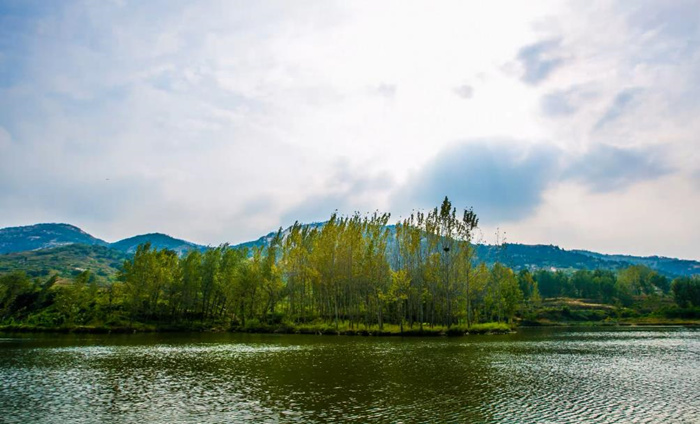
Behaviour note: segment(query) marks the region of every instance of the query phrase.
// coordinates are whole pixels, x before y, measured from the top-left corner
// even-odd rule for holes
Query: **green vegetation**
[[[49,278],[32,278],[18,270],[0,276],[0,324],[7,329],[75,329],[79,331],[219,330],[227,331],[365,335],[452,335],[508,332],[513,325],[693,322],[700,317],[700,279],[683,277],[673,281],[642,265],[634,265],[615,272],[603,270],[567,272],[551,270],[515,271],[497,262],[491,266],[476,262],[472,236],[479,220],[470,209],[459,214],[446,198],[440,206],[427,213],[417,212],[389,230],[387,214],[341,217],[334,214],[324,226],[304,226],[297,223],[286,232],[278,231],[268,243],[248,249],[224,245],[202,251],[194,248],[182,257],[172,250],[152,248],[148,243],[139,246],[131,259],[124,259],[116,281],[102,281],[89,271],[71,270],[71,281],[61,280],[57,274]],[[74,246],[59,251],[85,256],[99,265],[115,259],[96,247]]]
[[[682,277],[673,281],[671,288],[675,299],[678,304],[679,305],[684,308],[688,308],[692,307],[696,308],[700,307],[700,277],[695,276],[693,277]]]
[[[118,251],[104,246],[79,244],[72,244],[48,249],[11,253],[0,255],[0,275],[20,271],[25,272],[30,278],[48,278],[53,275],[57,275],[62,279],[72,279],[83,271],[88,270],[92,272],[99,283],[105,284],[116,280],[116,276],[124,261],[128,258],[127,254]]]

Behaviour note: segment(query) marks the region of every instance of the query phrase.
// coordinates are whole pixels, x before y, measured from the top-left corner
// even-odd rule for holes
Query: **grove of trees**
[[[644,266],[633,266],[616,272],[604,270],[566,272],[549,270],[513,270],[499,263],[488,266],[475,260],[473,238],[479,220],[471,209],[458,211],[446,197],[440,206],[426,212],[417,212],[393,226],[389,226],[389,214],[354,215],[345,217],[334,214],[322,226],[307,226],[296,223],[284,232],[280,229],[265,246],[249,250],[232,248],[226,244],[203,251],[192,250],[180,258],[174,251],[153,249],[149,244],[141,245],[132,257],[124,262],[117,284],[98,285],[88,270],[67,284],[53,277],[45,281],[31,280],[22,273],[0,275],[0,323],[20,323],[48,327],[84,325],[131,326],[140,323],[178,325],[185,328],[197,325],[214,325],[226,328],[254,328],[259,325],[286,323],[291,326],[319,322],[338,328],[382,328],[388,324],[406,328],[470,326],[487,322],[510,322],[537,309],[544,298],[566,296],[626,307],[641,297],[674,297],[680,307],[700,307],[700,278],[679,278],[673,282]]]

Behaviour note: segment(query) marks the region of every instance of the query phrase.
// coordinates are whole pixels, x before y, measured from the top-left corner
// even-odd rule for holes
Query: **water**
[[[77,335],[0,335],[0,423],[216,423],[249,421],[262,422],[396,422],[613,423],[700,423],[700,331],[680,328],[627,328],[619,329],[522,329],[515,335],[417,339],[282,335],[205,334]]]

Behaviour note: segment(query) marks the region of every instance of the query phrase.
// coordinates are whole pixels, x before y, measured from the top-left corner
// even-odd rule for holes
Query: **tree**
[[[32,287],[31,282],[24,272],[14,272],[0,277],[0,319],[3,320],[11,316],[12,314],[17,312],[19,306],[16,301],[20,297],[24,294],[30,292]]]
[[[518,285],[522,293],[523,298],[527,300],[527,307],[530,309],[540,304],[541,300],[538,284],[534,279],[529,270],[523,268],[517,275]]]
[[[617,286],[616,282],[617,278],[615,273],[613,271],[605,270],[595,270],[593,274],[594,284],[599,288],[600,298],[603,302],[609,303],[613,303],[617,297]]]
[[[534,274],[533,277],[538,284],[541,295],[546,298],[557,297],[567,293],[570,284],[569,277],[564,272],[560,271],[537,270]]]
[[[161,311],[161,305],[164,310],[166,305],[160,304],[164,294],[169,286],[177,283],[179,276],[178,258],[175,252],[165,249],[159,251],[151,248],[150,242],[138,247],[132,260],[126,260],[118,277],[124,284],[125,301],[132,322],[139,317],[157,318]]]
[[[700,307],[700,277],[696,275],[692,277],[679,277],[673,280],[671,287],[672,292],[675,300],[678,305],[683,308],[692,307]]]
[[[519,305],[523,298],[523,296],[514,273],[511,269],[499,263],[495,263],[491,271],[491,277],[487,296],[489,305],[491,306],[491,314],[496,316],[498,321],[511,321],[515,314]]]
[[[97,290],[96,284],[89,271],[82,271],[74,280],[72,284],[60,288],[55,299],[55,305],[57,310],[62,316],[66,324],[85,324],[90,321],[91,317],[90,303],[95,301]]]
[[[197,313],[198,306],[200,303],[200,290],[202,282],[202,255],[199,250],[193,249],[188,252],[179,262],[180,273],[181,279],[176,287],[179,288],[178,293],[173,299],[175,303],[172,307],[174,308],[176,314],[187,319],[193,318]]]

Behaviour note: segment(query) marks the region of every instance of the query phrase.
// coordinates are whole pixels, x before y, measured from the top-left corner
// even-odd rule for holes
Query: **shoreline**
[[[453,327],[448,330],[441,328],[406,329],[402,332],[398,331],[373,329],[337,329],[327,326],[286,327],[288,326],[244,329],[240,327],[226,329],[221,327],[152,326],[122,327],[86,326],[54,327],[47,327],[24,325],[8,325],[0,326],[0,333],[45,333],[68,334],[126,334],[149,333],[218,333],[261,334],[288,334],[311,335],[375,337],[462,337],[472,335],[498,335],[515,333],[514,329],[506,324],[496,326],[475,327],[470,330],[457,326]]]
[[[133,327],[79,326],[53,327],[46,327],[26,325],[6,325],[0,326],[0,333],[43,333],[66,334],[128,334],[151,333],[233,333],[256,334],[286,334],[371,337],[461,337],[477,335],[503,335],[516,333],[516,329],[545,328],[592,328],[615,327],[663,327],[700,328],[700,321],[677,320],[657,321],[652,322],[642,320],[638,321],[608,322],[544,322],[530,321],[514,326],[503,324],[496,326],[490,325],[468,329],[458,326],[453,327],[448,330],[444,328],[405,329],[401,331],[370,329],[343,329],[337,330],[329,326],[316,326],[292,327],[284,326],[246,329],[239,327],[229,329],[213,326],[158,326],[142,325]]]
[[[651,319],[641,319],[637,320],[605,321],[550,321],[546,320],[532,321],[523,321],[516,327],[521,328],[535,328],[558,327],[649,327],[700,327],[700,320],[675,320],[671,319],[665,320]]]

